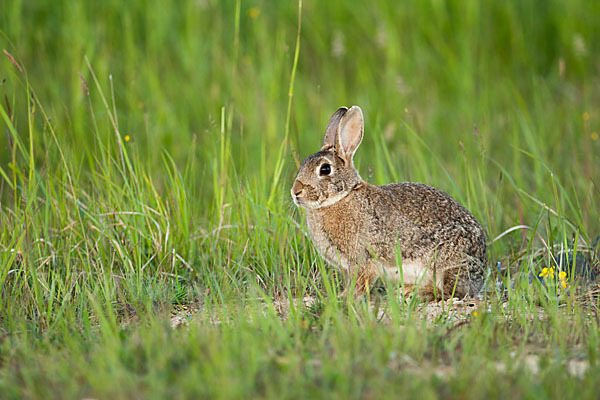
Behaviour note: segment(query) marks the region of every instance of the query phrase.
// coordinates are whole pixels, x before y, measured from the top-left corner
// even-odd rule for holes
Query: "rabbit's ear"
[[[345,107],[340,107],[332,116],[329,121],[327,126],[323,144],[321,151],[331,148],[335,146],[340,122],[345,113],[349,110]]]
[[[338,136],[338,151],[343,158],[348,161],[352,161],[353,155],[363,139],[364,123],[363,114],[361,108],[357,106],[352,106],[345,114],[339,123]]]

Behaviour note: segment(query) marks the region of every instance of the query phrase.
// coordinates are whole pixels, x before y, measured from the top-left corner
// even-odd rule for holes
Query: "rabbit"
[[[321,256],[332,266],[341,269],[348,283],[344,292],[348,293],[351,281],[355,281],[354,294],[358,296],[365,294],[377,278],[401,284],[404,296],[417,295],[429,301],[453,297],[476,296],[483,286],[486,263],[486,235],[482,226],[468,210],[447,194],[433,187],[420,183],[398,183],[376,186],[363,181],[353,163],[353,157],[363,138],[364,120],[361,108],[354,105],[350,108],[342,107],[335,112],[327,124],[323,145],[320,151],[306,158],[301,165],[291,191],[294,204],[305,209],[309,235]]]

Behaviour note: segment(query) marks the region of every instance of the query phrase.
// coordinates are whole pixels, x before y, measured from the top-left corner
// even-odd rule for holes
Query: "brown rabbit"
[[[421,183],[398,183],[376,186],[363,181],[353,163],[353,155],[363,139],[364,122],[362,111],[357,105],[349,109],[342,107],[333,114],[327,126],[323,146],[319,152],[303,160],[291,192],[295,204],[306,209],[309,233],[315,246],[328,263],[341,269],[349,280],[356,278],[355,294],[364,294],[374,280],[378,277],[402,283],[406,295],[416,290],[425,299],[472,296],[478,293],[483,286],[486,261],[486,235],[481,225],[470,212],[444,192]]]

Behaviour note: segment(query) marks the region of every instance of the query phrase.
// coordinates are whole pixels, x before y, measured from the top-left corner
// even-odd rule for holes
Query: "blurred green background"
[[[297,397],[321,387],[331,388],[342,396],[372,397],[410,387],[411,397],[495,397],[594,396],[597,379],[598,325],[575,289],[557,295],[557,285],[529,284],[541,265],[559,265],[560,254],[583,253],[598,270],[597,248],[591,248],[600,231],[600,1],[561,1],[433,0],[417,1],[302,1],[300,42],[298,38],[299,4],[295,1],[133,1],[2,0],[0,10],[0,276],[0,397],[44,397],[50,389],[59,397],[173,397],[173,387],[188,396]],[[364,302],[346,309],[336,301],[336,273],[326,268],[307,236],[303,216],[288,196],[300,160],[319,149],[326,123],[338,106],[360,105],[365,115],[365,138],[354,159],[362,177],[370,182],[419,181],[441,188],[466,205],[483,224],[490,240],[490,267],[501,261],[501,278],[490,268],[488,308],[480,308],[481,318],[459,326],[441,316],[434,326],[425,324],[411,306],[390,301],[396,324],[383,325]],[[172,330],[163,314],[182,304],[191,305],[202,322],[181,331]],[[534,379],[514,360],[533,347],[550,360]],[[281,297],[318,297],[318,306],[292,309],[287,320],[274,312]],[[587,381],[567,380],[563,359],[589,360]],[[451,377],[409,372],[430,364],[462,371]],[[127,326],[131,314],[143,322]],[[502,376],[497,361],[508,367]]]
[[[478,147],[508,168],[526,191],[546,193],[540,175],[546,173],[519,149],[530,152],[566,182],[574,181],[573,190],[584,199],[597,176],[598,142],[589,137],[598,127],[599,23],[600,5],[595,2],[524,1],[516,2],[476,1],[375,2],[363,3],[304,1],[300,57],[294,91],[291,146],[303,157],[317,149],[328,116],[340,105],[360,104],[366,114],[367,134],[357,160],[362,170],[377,165],[373,149],[382,134],[398,179],[424,180],[448,190],[465,190],[450,187],[440,170],[443,166],[460,183],[462,153],[459,141],[469,156],[478,157]],[[65,152],[79,158],[93,155],[91,136],[109,134],[102,129],[94,134],[79,73],[85,77],[99,120],[106,118],[83,57],[87,56],[108,96],[111,77],[121,133],[131,136],[134,150],[148,169],[157,175],[162,151],[168,152],[179,165],[190,156],[191,142],[197,143],[198,171],[215,158],[210,132],[219,129],[222,107],[226,108],[236,171],[246,179],[268,176],[283,137],[288,87],[297,27],[297,2],[240,2],[238,25],[235,1],[182,1],[173,6],[151,1],[60,2],[10,0],[4,3],[0,19],[3,46],[26,68],[29,82],[50,114]],[[18,114],[24,101],[22,77],[3,56],[1,90]],[[406,124],[430,147],[426,158],[414,153],[423,152],[406,133]],[[485,184],[496,191],[504,190],[491,181],[497,170],[485,175]],[[382,184],[389,175],[377,170],[375,181]],[[292,167],[281,185],[289,185],[293,175]],[[6,166],[7,148],[5,139],[1,158]],[[52,147],[41,134],[37,143]],[[583,122],[582,115],[587,111],[591,119]],[[26,127],[21,115],[18,128]],[[480,136],[473,136],[476,124]]]

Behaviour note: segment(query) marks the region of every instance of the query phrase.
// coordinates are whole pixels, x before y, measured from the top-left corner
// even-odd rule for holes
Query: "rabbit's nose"
[[[304,190],[304,185],[303,185],[299,182],[295,182],[292,188],[292,192],[294,196],[300,196]]]

